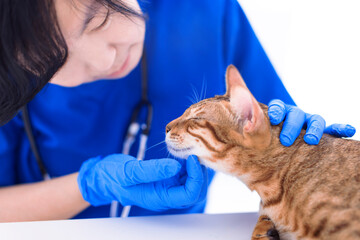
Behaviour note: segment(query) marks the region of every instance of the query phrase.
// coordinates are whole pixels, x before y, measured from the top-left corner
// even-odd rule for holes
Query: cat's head
[[[190,155],[197,155],[202,163],[214,169],[231,173],[233,158],[246,157],[241,155],[263,150],[269,145],[271,140],[270,125],[266,112],[266,106],[257,102],[248,89],[238,70],[232,64],[227,68],[226,75],[226,86],[227,90],[224,95],[203,100],[189,107],[182,116],[169,123],[166,128],[166,142],[169,152],[175,156],[181,158],[185,158]]]

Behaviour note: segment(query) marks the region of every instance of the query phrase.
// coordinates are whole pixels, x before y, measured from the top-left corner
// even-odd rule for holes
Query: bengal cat
[[[166,128],[166,142],[169,152],[177,157],[184,158],[193,154],[198,156],[201,163],[216,170],[235,176],[241,180],[252,190],[257,191],[261,198],[260,216],[251,239],[280,239],[298,239],[314,239],[341,240],[360,239],[360,141],[340,139],[325,134],[318,145],[308,145],[303,140],[305,129],[291,147],[284,147],[279,140],[279,136],[282,126],[271,126],[267,114],[267,106],[257,102],[248,89],[237,69],[231,65],[226,71],[226,82],[227,90],[226,94],[203,100],[189,107],[182,116],[169,123]]]

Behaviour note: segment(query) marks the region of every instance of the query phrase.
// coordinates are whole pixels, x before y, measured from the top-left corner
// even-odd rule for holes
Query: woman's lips
[[[126,59],[124,63],[119,69],[120,70],[117,70],[106,77],[112,78],[116,77],[122,74],[127,67],[129,63],[130,58],[130,54],[128,54]]]

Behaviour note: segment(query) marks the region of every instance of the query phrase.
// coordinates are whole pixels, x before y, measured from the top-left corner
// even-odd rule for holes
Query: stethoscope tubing
[[[46,167],[44,166],[42,158],[38,149],[39,149],[36,142],[33,131],[29,115],[28,106],[26,105],[21,108],[22,115],[22,119],[24,123],[24,128],[30,144],[31,149],[35,157],[35,159],[42,175],[43,179],[46,181],[51,179],[50,176],[46,170]]]
[[[151,104],[144,101],[141,101],[137,106],[133,112],[132,120],[128,128],[127,134],[123,146],[123,154],[129,155],[130,150],[136,139],[136,137],[141,131],[140,135],[138,152],[136,158],[140,161],[144,159],[148,137],[150,130],[152,115],[152,108]],[[117,217],[118,208],[119,204],[117,201],[112,201],[110,208],[110,217]],[[139,115],[142,108],[147,108],[147,113],[146,122],[142,124],[138,122]],[[132,206],[123,206],[123,208],[120,217],[124,218],[128,217]]]

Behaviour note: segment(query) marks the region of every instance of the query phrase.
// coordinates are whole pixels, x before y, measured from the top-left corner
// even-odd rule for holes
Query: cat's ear
[[[256,132],[262,129],[264,125],[266,125],[264,114],[259,104],[253,96],[247,87],[241,75],[235,66],[231,65],[227,68],[226,75],[227,93],[224,95],[230,98],[230,103],[233,113],[235,114],[240,126],[242,126],[243,132],[251,134]]]
[[[230,96],[230,90],[235,87],[238,86],[248,89],[240,73],[237,68],[233,65],[229,65],[227,68],[226,73],[226,92],[225,96]]]

